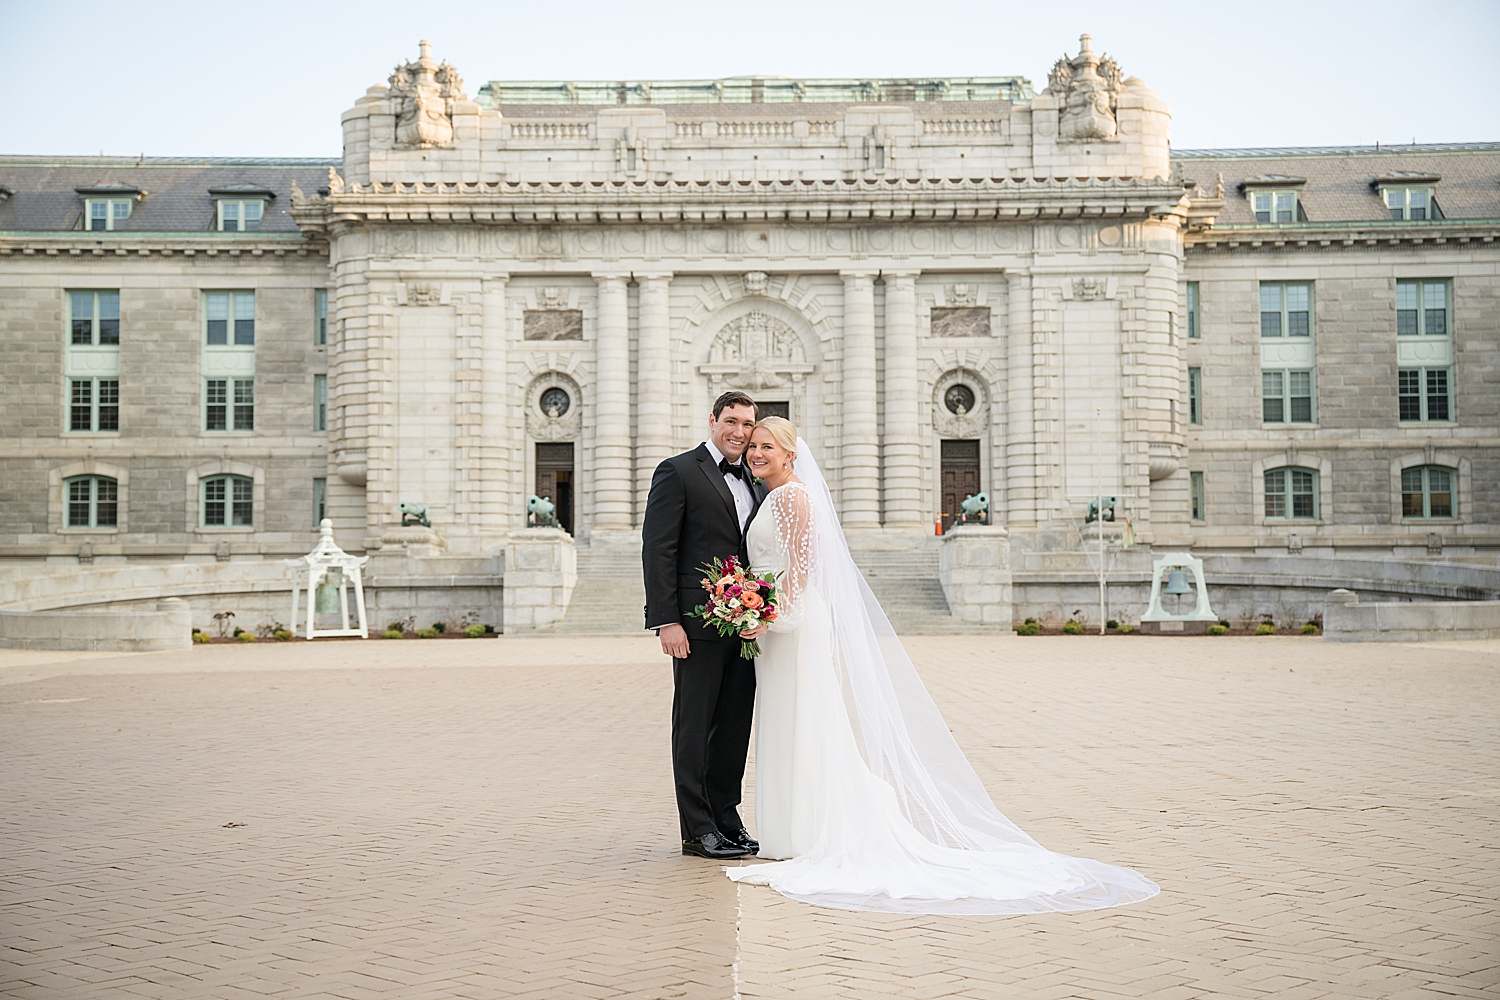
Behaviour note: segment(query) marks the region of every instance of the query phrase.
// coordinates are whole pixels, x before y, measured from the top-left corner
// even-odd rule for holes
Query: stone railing
[[[938,119],[922,121],[923,135],[964,136],[999,136],[1005,133],[1005,124],[1004,120],[980,119]]]
[[[794,122],[788,121],[729,121],[718,123],[718,135],[722,138],[791,138],[794,134]]]
[[[0,648],[47,650],[86,650],[124,652],[141,652],[191,648],[191,609],[186,602],[176,598],[159,601],[153,610],[105,611],[86,609],[49,612],[0,611]]]
[[[511,125],[511,139],[550,140],[585,140],[589,138],[589,127],[588,123],[568,122],[516,122]]]
[[[1404,642],[1500,639],[1500,601],[1442,602],[1411,602],[1360,604],[1356,595],[1348,591],[1335,591],[1324,608],[1324,640],[1339,642],[1382,641]]]
[[[965,524],[953,528],[944,535],[940,559],[940,580],[952,614],[961,620],[992,627],[1006,635],[1011,634],[1013,594],[1007,529],[999,526]]]

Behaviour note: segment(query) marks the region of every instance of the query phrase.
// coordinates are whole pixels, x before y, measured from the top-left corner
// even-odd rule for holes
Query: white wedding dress
[[[777,573],[783,612],[761,641],[757,659],[755,816],[761,859],[782,859],[724,869],[736,881],[766,885],[791,898],[832,907],[919,913],[1019,913],[1098,908],[1140,901],[1160,890],[1133,870],[1048,852],[1000,814],[958,747],[848,551],[826,484],[805,442],[799,439],[795,481],[770,492],[747,533],[753,572]]]

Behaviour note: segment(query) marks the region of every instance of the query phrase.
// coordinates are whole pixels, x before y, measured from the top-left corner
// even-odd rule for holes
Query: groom
[[[703,565],[738,554],[742,565],[748,565],[745,532],[767,490],[755,481],[742,461],[756,414],[756,405],[747,394],[731,390],[714,401],[707,442],[661,463],[654,474],[642,526],[646,629],[656,630],[664,653],[673,657],[675,691],[672,714],[672,754],[684,855],[728,860],[756,853],[758,845],[745,830],[738,811],[752,721],[755,686],[754,661],[739,657],[740,642],[734,635],[726,638],[688,614],[707,599],[701,587]]]

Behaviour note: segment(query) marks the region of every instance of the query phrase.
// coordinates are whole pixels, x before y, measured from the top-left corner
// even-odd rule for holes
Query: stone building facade
[[[1084,38],[1078,54],[1059,59],[1040,93],[1021,77],[869,81],[753,79],[624,84],[489,82],[471,98],[456,70],[423,51],[346,111],[340,162],[0,157],[0,342],[5,349],[3,570],[19,580],[44,563],[86,582],[64,586],[109,602],[209,592],[251,606],[276,589],[269,565],[309,548],[325,515],[345,549],[372,553],[379,614],[462,607],[492,616],[508,547],[527,537],[527,496],[548,495],[584,555],[634,547],[654,464],[702,439],[710,400],[738,387],[795,421],[824,464],[852,542],[870,566],[937,566],[932,539],[970,493],[989,496],[989,521],[1009,529],[1018,614],[1069,613],[1091,593],[1089,497],[1115,497],[1117,520],[1106,525],[1114,613],[1138,615],[1152,550],[1193,548],[1244,614],[1279,601],[1295,615],[1330,581],[1416,597],[1476,596],[1495,581],[1500,450],[1499,333],[1500,146],[1172,152],[1167,104]],[[398,501],[426,503],[432,528],[399,527]]]

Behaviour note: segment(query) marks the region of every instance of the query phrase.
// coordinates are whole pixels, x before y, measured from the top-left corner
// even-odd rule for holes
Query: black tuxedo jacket
[[[747,543],[740,529],[733,495],[706,444],[661,462],[654,474],[643,519],[642,548],[645,594],[645,627],[654,628],[677,622],[685,628],[690,642],[725,641],[715,629],[707,628],[701,619],[687,617],[707,596],[701,585],[704,565],[736,554],[748,565]],[[754,504],[747,527],[768,491],[757,481],[751,487]]]

